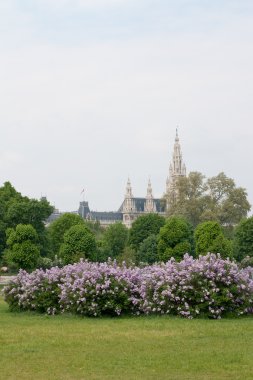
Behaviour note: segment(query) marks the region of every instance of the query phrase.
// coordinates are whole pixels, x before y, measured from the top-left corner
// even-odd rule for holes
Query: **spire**
[[[148,183],[146,199],[144,207],[144,211],[147,212],[156,212],[156,205],[154,201],[152,191],[152,187],[150,178],[149,177]]]
[[[174,191],[175,193],[176,181],[179,177],[186,176],[186,167],[184,163],[183,164],[183,159],[178,134],[178,128],[176,128],[176,134],[173,151],[172,160],[169,167],[169,176],[166,182],[166,193],[170,193]]]
[[[129,177],[128,178],[126,189],[125,199],[126,198],[133,198],[131,183]]]
[[[133,197],[132,189],[130,179],[128,178],[126,189],[125,197],[123,205],[123,213],[131,213],[136,211],[135,202],[135,201]]]
[[[184,175],[184,170],[183,165],[184,167],[182,156],[181,147],[179,141],[178,133],[178,129],[176,129],[176,135],[175,139],[173,155],[172,164],[172,171],[174,175]]]
[[[179,142],[178,131],[178,126],[176,129],[176,133],[175,142]]]
[[[149,199],[153,199],[152,190],[151,182],[150,177],[148,181],[147,193],[146,198]]]

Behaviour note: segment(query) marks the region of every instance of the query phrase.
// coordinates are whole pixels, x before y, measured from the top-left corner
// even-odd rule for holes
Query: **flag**
[[[84,189],[83,188],[80,194],[84,193]]]

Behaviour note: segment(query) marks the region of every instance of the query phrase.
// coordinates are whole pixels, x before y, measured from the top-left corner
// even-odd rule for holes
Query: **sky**
[[[154,196],[159,198],[164,192],[177,126],[187,172],[198,171],[210,177],[222,172],[234,179],[237,186],[247,189],[249,202],[253,205],[253,182],[252,175],[253,153],[253,1],[247,0],[0,0],[0,186],[7,180],[22,194],[38,199],[43,195],[61,211],[75,211],[83,197],[82,191],[92,210],[104,211],[117,210],[123,201],[128,175],[131,181],[134,196],[145,196],[149,176],[151,179]]]

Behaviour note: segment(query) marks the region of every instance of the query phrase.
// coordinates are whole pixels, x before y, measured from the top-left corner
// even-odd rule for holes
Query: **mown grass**
[[[134,317],[93,319],[70,316],[58,316],[52,317],[29,313],[10,313],[6,304],[1,299],[0,304],[0,378],[8,380],[73,380],[92,379],[111,380],[117,379],[128,380],[148,379],[195,380],[221,380],[225,379],[236,380],[253,380],[253,318],[231,319],[226,319],[218,321],[208,320],[190,320],[168,317]]]

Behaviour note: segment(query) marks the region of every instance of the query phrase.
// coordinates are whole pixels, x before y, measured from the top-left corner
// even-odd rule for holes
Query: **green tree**
[[[6,231],[7,237],[7,248],[4,254],[4,259],[8,265],[15,264],[20,268],[30,270],[35,268],[39,258],[40,254],[38,243],[38,235],[36,231],[32,225],[17,224],[16,228],[10,228]]]
[[[122,265],[123,261],[125,265],[130,266],[130,267],[134,265],[136,261],[136,254],[134,250],[131,247],[127,246],[126,246],[123,251],[117,258],[117,262]]]
[[[33,199],[30,199],[26,197],[22,197],[22,199],[18,200],[13,200],[10,204],[7,211],[6,210],[5,220],[9,228],[10,227],[15,227],[19,223],[26,224],[30,224],[34,227],[38,234],[38,240],[40,247],[41,254],[44,256],[48,254],[49,250],[49,244],[47,235],[45,227],[45,221],[53,211],[53,208],[46,199],[37,200]]]
[[[64,236],[64,240],[60,247],[59,255],[65,264],[73,263],[79,261],[80,258],[86,258],[91,260],[95,260],[96,250],[96,242],[94,234],[83,224],[78,224],[71,227],[65,232]]]
[[[201,255],[206,254],[209,252],[216,253],[220,253],[222,257],[228,257],[232,256],[232,245],[230,241],[225,238],[222,228],[218,222],[214,221],[204,222],[199,224],[196,228],[194,233],[195,245],[196,253]]]
[[[88,222],[86,219],[85,224],[95,236],[96,238],[96,240],[98,240],[102,239],[103,235],[105,231],[105,227],[101,226],[100,222],[96,220],[97,221],[92,221],[88,220]]]
[[[152,235],[148,236],[140,245],[139,249],[136,255],[136,258],[139,263],[144,262],[142,263],[152,264],[158,261],[158,250],[157,235]]]
[[[101,248],[103,252],[103,256],[105,259],[109,257],[114,258],[118,256],[123,252],[125,247],[126,247],[128,239],[128,230],[125,225],[124,226],[121,222],[117,222],[117,223],[111,225],[105,230],[101,243]]]
[[[0,188],[0,253],[2,253],[6,246],[6,228],[11,227],[7,222],[5,217],[8,210],[9,205],[15,200],[19,200],[22,199],[21,194],[17,192],[14,188],[10,183],[11,182],[5,182],[3,186],[1,187]]]
[[[34,227],[38,234],[38,238],[41,250],[45,245],[46,236],[45,227],[45,221],[53,211],[53,207],[45,199],[37,200],[23,196],[18,192],[15,189],[8,181],[0,188],[0,252],[4,250],[6,246],[6,236],[5,231],[9,228],[15,228],[19,224],[30,224]]]
[[[235,255],[238,260],[243,260],[246,256],[253,257],[253,216],[250,217],[242,220],[241,221],[235,230],[234,245],[234,251]]]
[[[151,235],[157,235],[159,232],[161,227],[164,226],[165,222],[165,218],[157,214],[151,213],[150,213],[138,217],[133,223],[129,234],[129,243],[132,248],[137,252],[141,244],[145,239]]]
[[[62,215],[57,219],[52,222],[47,228],[48,232],[49,241],[51,246],[51,254],[54,258],[54,256],[59,254],[60,247],[64,240],[64,234],[72,227],[76,225],[80,225],[84,226],[84,221],[79,215],[70,213],[65,213]]]
[[[225,173],[220,173],[216,176],[208,179],[206,179],[204,175],[198,172],[192,172],[186,177],[178,178],[177,185],[178,196],[173,198],[168,195],[167,196],[169,204],[169,215],[180,215],[185,217],[189,222],[195,226],[204,221],[216,220],[222,225],[228,227],[236,224],[244,217],[245,217],[250,209],[250,205],[247,199],[247,194],[244,188],[237,188],[233,179],[226,177]]]
[[[158,237],[158,256],[160,261],[166,261],[173,257],[177,260],[182,259],[185,253],[193,254],[193,229],[189,222],[185,218],[173,216],[168,219],[165,224],[160,230]]]
[[[9,205],[8,209],[6,210],[5,219],[8,225],[12,227],[16,226],[18,223],[27,224],[31,224],[36,230],[38,234],[44,231],[44,223],[45,221],[53,211],[53,207],[49,203],[47,200],[43,199],[39,200],[31,199],[24,197],[20,200],[14,199]]]

